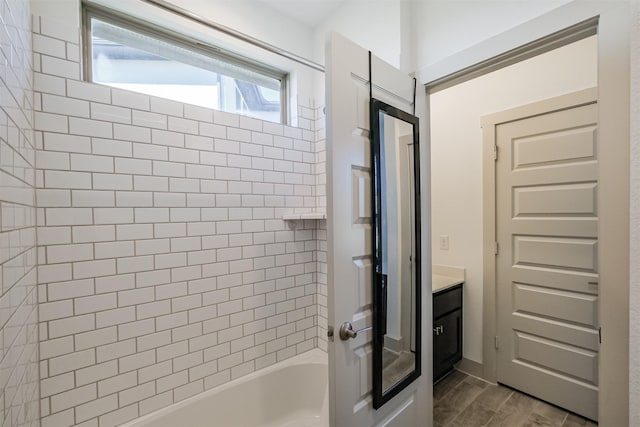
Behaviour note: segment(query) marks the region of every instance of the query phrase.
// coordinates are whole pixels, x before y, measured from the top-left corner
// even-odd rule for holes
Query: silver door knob
[[[344,322],[341,326],[339,331],[339,335],[342,341],[343,340],[348,340],[348,339],[357,337],[357,332],[353,330],[352,324],[348,322]]]
[[[356,331],[352,329],[354,328],[350,322],[344,322],[341,326],[339,330],[339,335],[342,340],[347,340],[351,338],[356,338],[359,333],[367,331],[372,329],[372,327],[366,327]]]

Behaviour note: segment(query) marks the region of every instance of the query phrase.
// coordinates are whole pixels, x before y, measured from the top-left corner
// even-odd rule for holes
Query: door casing
[[[630,58],[629,39],[632,18],[628,1],[594,2],[573,1],[545,14],[493,37],[418,71],[418,81],[425,86],[427,114],[429,110],[429,94],[531,57],[531,50],[540,53],[560,46],[554,36],[565,38],[567,44],[590,35],[580,24],[590,20],[597,22],[598,46],[598,68],[599,138],[603,143],[599,160],[599,196],[598,204],[600,235],[600,316],[603,338],[600,350],[600,369],[599,420],[602,425],[629,425],[629,354],[630,200]],[[486,232],[491,229],[490,220],[485,214],[483,258],[484,262],[484,286],[495,282],[494,259],[494,234]],[[494,345],[495,327],[490,318],[483,316],[483,363],[485,372],[495,371],[487,354]],[[484,291],[485,300],[483,304],[485,313],[495,311],[495,299],[492,304]],[[571,37],[572,29],[582,33],[583,37]],[[423,132],[430,144],[428,128]],[[545,39],[549,48],[544,50]],[[485,379],[493,380],[488,374]]]

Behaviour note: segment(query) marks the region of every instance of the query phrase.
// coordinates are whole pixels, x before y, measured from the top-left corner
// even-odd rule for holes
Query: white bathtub
[[[328,388],[327,355],[319,349],[315,349],[225,384],[137,419],[123,426],[130,427],[206,427],[254,427],[328,427]]]

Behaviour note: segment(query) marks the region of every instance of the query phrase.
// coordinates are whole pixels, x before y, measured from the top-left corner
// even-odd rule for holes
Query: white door
[[[428,403],[429,388],[426,333],[423,337],[423,375],[416,381],[379,409],[374,411],[372,404],[372,333],[361,333],[354,339],[343,341],[339,338],[338,329],[343,322],[349,321],[356,330],[372,325],[372,244],[371,155],[369,133],[369,79],[368,52],[350,41],[332,33],[326,55],[327,137],[328,271],[328,323],[335,331],[333,341],[329,342],[330,417],[333,427],[365,427],[377,425],[402,426],[430,426]],[[373,56],[372,71],[374,85],[373,96],[410,113],[413,96],[413,79]],[[430,262],[430,258],[425,255],[424,262]],[[428,168],[420,173],[429,173]]]
[[[592,102],[496,126],[497,153],[496,178],[497,229],[499,252],[497,259],[498,355],[497,381],[589,418],[598,419],[598,353],[599,349],[598,286],[598,218],[597,205],[598,183],[597,105],[594,97]]]

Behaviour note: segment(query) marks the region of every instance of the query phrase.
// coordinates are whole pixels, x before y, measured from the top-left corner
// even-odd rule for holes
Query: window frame
[[[290,75],[286,72],[216,46],[202,40],[164,28],[160,28],[149,21],[133,17],[119,11],[91,3],[81,2],[81,16],[82,20],[81,29],[82,57],[81,63],[82,79],[88,82],[99,84],[93,81],[93,75],[92,60],[93,56],[91,19],[95,18],[101,21],[175,45],[195,53],[205,55],[249,70],[280,81],[280,124],[289,125],[289,99]]]

